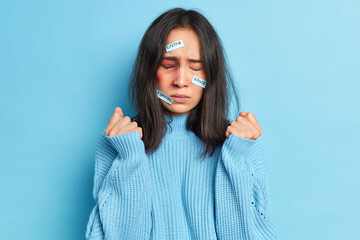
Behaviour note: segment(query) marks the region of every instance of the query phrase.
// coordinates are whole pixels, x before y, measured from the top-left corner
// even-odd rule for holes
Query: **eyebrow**
[[[193,59],[188,59],[189,62],[196,63],[203,63],[203,60]],[[171,60],[177,60],[177,57],[169,56],[165,56],[167,57],[162,57],[162,59]]]
[[[167,57],[162,57],[161,59],[171,60],[175,60],[178,58],[169,56]]]

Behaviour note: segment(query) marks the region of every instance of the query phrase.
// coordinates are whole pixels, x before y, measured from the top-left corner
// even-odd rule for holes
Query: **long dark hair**
[[[226,138],[225,133],[227,128],[230,123],[228,119],[229,105],[232,96],[228,90],[233,90],[235,97],[237,112],[239,112],[240,106],[234,83],[232,80],[226,60],[225,53],[220,40],[216,32],[208,20],[201,14],[194,10],[186,10],[182,8],[174,8],[165,12],[153,21],[142,38],[132,72],[129,84],[129,94],[138,114],[132,120],[137,122],[138,126],[142,128],[143,134],[142,140],[144,144],[146,151],[152,153],[158,148],[166,131],[166,120],[163,114],[170,115],[169,111],[161,105],[156,92],[156,74],[165,46],[167,38],[171,30],[177,27],[188,28],[192,29],[197,34],[201,44],[201,57],[204,62],[204,67],[207,84],[202,98],[196,107],[191,110],[186,124],[186,128],[192,131],[206,144],[206,148],[202,155],[203,158],[211,149],[210,157],[214,152],[216,147],[223,144]]]

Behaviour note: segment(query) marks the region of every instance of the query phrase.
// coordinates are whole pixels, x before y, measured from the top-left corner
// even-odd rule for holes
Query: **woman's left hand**
[[[231,133],[232,134],[245,138],[253,140],[256,140],[262,134],[262,130],[256,118],[253,113],[249,112],[248,113],[244,112],[240,112],[239,117],[228,126],[226,132],[226,137],[229,137]]]

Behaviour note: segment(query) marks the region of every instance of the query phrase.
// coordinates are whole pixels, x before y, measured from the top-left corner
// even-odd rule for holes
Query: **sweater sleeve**
[[[131,132],[109,137],[105,133],[104,129],[100,135],[97,142],[95,156],[95,168],[93,192],[93,198],[96,203],[90,214],[85,235],[86,239],[96,240],[111,239],[150,239],[152,224],[152,205],[151,188],[149,172],[149,163],[145,151],[143,143],[138,132]]]
[[[243,138],[236,135],[230,135],[225,141],[222,147],[220,157],[217,166],[215,180],[215,213],[216,229],[219,239],[223,240],[228,239],[256,239],[271,240],[277,238],[276,227],[270,211],[270,200],[267,180],[260,143],[261,136],[255,140]]]

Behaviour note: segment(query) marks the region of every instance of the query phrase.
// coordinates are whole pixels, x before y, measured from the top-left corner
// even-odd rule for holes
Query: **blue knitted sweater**
[[[138,132],[131,132],[109,137],[105,133],[105,129],[101,131],[97,144],[95,156],[95,167],[93,197],[96,203],[91,212],[86,231],[86,239],[107,239],[111,240],[126,239],[164,239],[175,240],[198,239],[203,240],[222,239],[250,239],[276,239],[276,225],[271,215],[269,194],[267,180],[260,144],[261,136],[255,140],[251,140],[234,135],[230,135],[211,157],[207,156],[204,160],[200,160],[200,154],[204,150],[205,144],[191,131],[186,130],[187,115],[172,116],[173,121],[169,122],[170,116],[164,115],[170,124],[159,148],[151,155],[146,154],[144,145]]]

